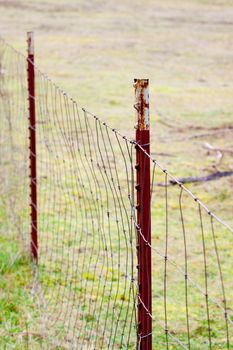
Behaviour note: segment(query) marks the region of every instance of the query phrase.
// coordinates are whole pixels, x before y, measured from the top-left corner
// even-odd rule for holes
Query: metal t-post
[[[35,79],[34,56],[34,38],[32,32],[27,32],[28,50],[28,55],[27,59],[28,67],[28,89],[29,111],[29,146],[30,176],[30,192],[31,219],[31,252],[33,261],[36,262],[38,261],[38,248],[37,225],[37,187],[36,164],[36,121],[35,98]]]
[[[148,155],[150,154],[150,136],[149,113],[149,79],[135,79],[134,82],[136,103],[135,104],[137,124],[136,125],[136,167],[137,213],[137,243],[138,265],[138,349],[143,350],[152,350],[152,300],[151,285],[152,281],[151,272],[151,210],[150,177],[150,159]]]

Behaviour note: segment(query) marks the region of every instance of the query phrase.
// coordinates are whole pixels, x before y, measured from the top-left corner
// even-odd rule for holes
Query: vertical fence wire
[[[24,242],[24,247],[27,247],[28,237],[29,218],[27,214],[30,210],[28,207],[29,181],[28,143],[28,117],[27,94],[26,81],[27,83],[27,67],[25,59],[16,51],[14,51],[2,41],[0,41],[0,94],[1,102],[0,107],[1,115],[0,140],[1,144],[0,149],[0,173],[1,179],[0,183],[1,193],[2,225],[7,222],[12,225],[5,232],[6,236]]]
[[[229,275],[230,254],[233,230],[218,218],[196,197],[180,183],[165,169],[147,154],[151,158],[152,176],[151,192],[152,214],[152,240],[151,244],[153,280],[152,284],[153,300],[152,310],[153,328],[153,343],[155,349],[231,349],[232,343],[232,312],[230,307],[232,300],[232,282]],[[218,235],[215,234],[214,225],[218,228]],[[142,238],[146,241],[142,231],[140,231]],[[145,152],[142,147],[140,152]]]
[[[133,347],[132,335],[136,332],[134,323],[135,301],[135,288],[132,281],[135,277],[134,251],[133,247],[134,235],[130,215],[131,210],[129,198],[131,189],[129,185],[132,181],[132,167],[129,155],[130,142],[124,140],[120,142],[115,130],[111,130],[96,117],[89,114],[86,110],[82,109],[62,91],[55,86],[42,74],[36,69],[36,75],[38,90],[36,102],[37,114],[37,125],[38,151],[37,155],[39,200],[38,207],[39,223],[38,228],[40,240],[39,268],[38,277],[42,286],[44,311],[49,313],[49,325],[61,330],[55,335],[59,340],[64,338],[78,348],[92,347],[97,348]]]

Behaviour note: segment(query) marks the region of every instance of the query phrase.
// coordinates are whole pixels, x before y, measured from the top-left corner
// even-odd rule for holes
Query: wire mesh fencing
[[[24,283],[27,305],[23,305],[22,321],[16,332],[7,318],[3,320],[9,327],[2,327],[1,335],[6,338],[13,334],[9,347],[14,345],[28,348],[95,349],[136,349],[140,350],[163,349],[231,349],[233,345],[232,332],[232,310],[231,247],[233,230],[219,219],[198,199],[155,160],[149,154],[138,140],[126,138],[99,118],[82,107],[31,62],[35,70],[36,96],[28,96],[27,59],[4,41],[0,39],[0,166],[1,246],[9,258],[2,260],[1,275],[6,279],[16,262],[19,273],[22,265],[27,264]],[[36,118],[37,204],[38,263],[30,263],[31,235],[30,158],[28,97],[35,99]],[[149,206],[151,214],[145,227],[151,227],[151,242],[138,219],[138,208],[136,164],[136,152],[140,153],[149,163],[151,173]],[[139,243],[145,252],[148,265],[152,267],[152,282],[147,292],[152,304],[152,312],[141,298],[145,293],[138,278],[141,267],[138,252]],[[140,313],[143,308],[152,323],[152,333],[141,334]],[[145,192],[147,168],[141,168],[141,193]],[[145,274],[145,281],[149,280],[147,266],[140,272]],[[145,338],[152,336],[152,346],[144,342]],[[23,255],[23,264],[18,264]]]
[[[29,205],[29,165],[28,150],[29,146],[28,137],[28,109],[27,100],[28,96],[27,89],[27,65],[24,57],[15,50],[7,45],[1,39],[0,44],[0,96],[1,100],[0,109],[1,116],[0,139],[0,173],[1,179],[0,183],[1,193],[1,208],[6,219],[0,223],[6,227],[8,238],[21,241],[26,248],[31,237],[28,235],[30,222],[28,215],[30,211]],[[17,235],[13,234],[14,228],[17,232]]]
[[[38,187],[40,195],[38,205],[39,261],[38,279],[41,286],[42,298],[45,308],[50,310],[51,319],[47,320],[61,329],[59,337],[65,338],[76,348],[130,348],[134,345],[135,325],[135,257],[134,247],[135,243],[134,225],[132,221],[130,201],[132,181],[132,145],[127,141],[122,142],[117,133],[111,130],[96,117],[79,108],[76,103],[38,72],[37,79],[40,93],[46,92],[42,99],[38,98],[36,104],[39,113],[37,117],[38,157]]]
[[[136,326],[136,293],[135,284],[136,274],[135,237],[130,196],[132,192],[133,178],[133,143],[123,139],[120,135],[87,111],[78,107],[77,103],[36,68],[36,101],[37,171],[37,190],[38,194],[37,215],[38,242],[39,246],[38,265],[35,270],[35,277],[32,282],[32,296],[38,310],[38,326],[40,331],[49,341],[73,348],[133,348],[135,344]],[[25,59],[20,56],[19,66],[23,60],[21,68],[24,72],[23,78],[11,70],[11,62],[3,55],[1,61],[4,74],[4,87],[13,106],[18,99],[24,102],[23,111],[2,113],[7,125],[12,117],[13,128],[4,131],[4,142],[3,156],[15,156],[7,162],[15,169],[3,167],[3,172],[16,191],[3,193],[3,197],[13,201],[20,206],[25,203],[26,210],[22,207],[20,211],[15,212],[30,221],[29,194],[19,183],[27,178],[27,184],[29,188],[29,162],[27,82]],[[8,148],[11,136],[15,140],[18,154],[27,156],[23,159],[17,159],[17,153]],[[17,93],[11,95],[11,83],[14,90],[17,84],[26,95],[20,99]],[[16,60],[18,59],[11,47],[2,43],[3,48]],[[30,231],[28,227],[24,235],[28,241],[22,245],[30,248]],[[3,108],[8,107],[8,99],[1,94]],[[26,170],[26,175],[18,172],[18,166]],[[22,193],[17,192],[18,187]]]
[[[229,271],[231,264],[232,228],[223,222],[217,217],[196,197],[155,160],[151,158],[151,212],[152,242],[148,242],[138,226],[138,232],[146,244],[150,246],[152,258],[152,330],[154,349],[232,349],[232,281]]]

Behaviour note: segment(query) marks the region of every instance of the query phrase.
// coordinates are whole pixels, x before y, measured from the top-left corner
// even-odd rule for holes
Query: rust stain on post
[[[134,79],[135,95],[135,104],[134,106],[136,110],[136,129],[141,130],[148,130],[149,128],[149,79]]]
[[[34,39],[33,32],[29,32],[27,33],[28,49],[28,55],[33,55],[34,53]]]
[[[138,279],[138,345],[137,350],[152,350],[152,275],[151,252],[151,220],[150,167],[150,136],[149,113],[149,79],[135,79],[134,82],[136,102],[135,103],[137,125],[136,126],[136,163],[135,167],[136,171],[136,179],[137,201],[136,209],[137,211],[137,237]]]

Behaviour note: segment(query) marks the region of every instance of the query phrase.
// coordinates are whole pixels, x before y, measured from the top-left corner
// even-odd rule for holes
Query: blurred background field
[[[152,151],[158,160],[171,169],[179,177],[209,173],[216,161],[214,153],[208,154],[202,143],[207,142],[216,147],[232,148],[233,82],[233,1],[211,0],[137,1],[59,1],[0,1],[0,34],[22,51],[26,51],[25,32],[33,29],[35,33],[36,61],[43,71],[47,72],[54,80],[74,97],[81,106],[85,106],[128,136],[134,137],[133,127],[135,122],[134,111],[132,107],[134,100],[132,82],[135,77],[150,77],[150,101],[152,132]],[[232,201],[232,178],[228,178],[191,187],[206,202],[211,201],[214,210],[224,218],[229,219],[228,210]],[[225,170],[232,167],[232,157],[226,154],[219,170]]]

